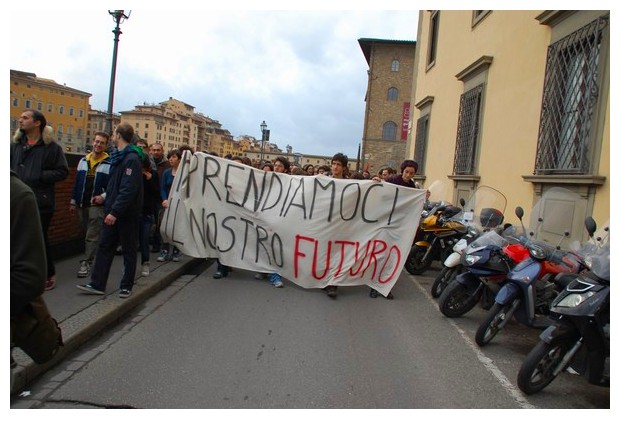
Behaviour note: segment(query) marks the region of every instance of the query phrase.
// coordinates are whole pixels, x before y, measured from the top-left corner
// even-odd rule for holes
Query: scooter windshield
[[[468,246],[465,250],[465,254],[470,254],[478,251],[490,245],[497,246],[501,248],[506,246],[510,243],[495,231],[491,230],[484,233],[471,243]]]
[[[480,231],[486,230],[500,226],[503,222],[507,201],[505,195],[495,188],[488,186],[478,186],[470,195],[462,211],[450,218],[451,221],[456,221],[466,225],[475,227]]]
[[[610,281],[610,247],[608,242],[607,244],[600,248],[598,248],[597,252],[587,256],[585,259],[585,263],[596,276],[601,279],[608,281]]]

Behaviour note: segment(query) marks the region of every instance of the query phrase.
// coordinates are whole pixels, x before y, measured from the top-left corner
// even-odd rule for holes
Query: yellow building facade
[[[517,222],[514,207],[521,206],[526,210],[526,224],[529,211],[545,190],[555,186],[565,187],[579,194],[579,201],[569,207],[566,215],[572,219],[571,237],[584,237],[584,217],[591,214],[601,225],[610,218],[610,99],[609,95],[610,47],[609,11],[442,11],[420,11],[415,59],[416,70],[412,92],[412,118],[408,141],[409,156],[421,163],[422,174],[417,178],[427,187],[435,181],[448,182],[450,201],[456,202],[479,186],[492,186],[507,196],[506,221]],[[549,241],[556,240],[558,231],[545,235]]]
[[[14,70],[10,70],[10,121],[11,137],[18,127],[18,120],[24,110],[31,109],[39,110],[45,117],[49,125],[53,127],[56,140],[67,152],[84,153],[88,142],[87,133],[90,93],[59,84],[52,80],[40,77],[33,73]]]

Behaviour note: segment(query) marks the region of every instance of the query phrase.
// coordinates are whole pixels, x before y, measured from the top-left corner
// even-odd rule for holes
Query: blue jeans
[[[217,271],[221,272],[223,274],[227,274],[229,271],[229,267],[220,263],[219,259],[217,259]]]
[[[104,223],[103,226],[94,266],[92,271],[90,284],[98,290],[105,291],[112,263],[114,259],[116,247],[120,243],[122,248],[124,268],[123,275],[120,282],[120,289],[125,289],[132,290],[134,282],[137,262],[137,248],[139,220],[139,215],[131,216],[121,217],[116,220],[115,224],[111,226]]]
[[[150,250],[149,247],[149,238],[151,229],[154,222],[154,215],[145,215],[143,214],[140,219],[139,240],[140,249],[141,255],[141,263],[143,264],[149,261]]]

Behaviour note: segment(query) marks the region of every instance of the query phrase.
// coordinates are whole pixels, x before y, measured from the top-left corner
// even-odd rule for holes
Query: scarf
[[[146,156],[142,148],[132,144],[128,144],[124,149],[115,151],[110,154],[109,158],[112,165],[117,165],[123,160],[125,156],[131,152],[134,152],[138,154],[142,162],[144,162]]]

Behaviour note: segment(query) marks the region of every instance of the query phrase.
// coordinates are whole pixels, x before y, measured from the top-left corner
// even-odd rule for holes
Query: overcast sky
[[[157,104],[172,97],[194,106],[195,110],[219,121],[235,138],[246,134],[260,138],[260,123],[265,120],[271,132],[271,141],[283,149],[290,144],[294,151],[309,154],[331,155],[339,151],[355,157],[362,137],[368,66],[358,43],[358,38],[376,38],[414,41],[417,33],[418,10],[315,10],[311,11],[229,10],[159,10],[137,8],[122,25],[118,54],[114,103],[114,112],[134,109],[135,105],[146,103]],[[60,9],[30,11],[25,20],[11,20],[10,36],[13,40],[9,57],[10,68],[32,73],[92,94],[91,105],[94,109],[107,111],[113,47],[114,22],[107,9],[71,12]],[[24,21],[30,29],[47,29],[43,31],[25,31]]]

